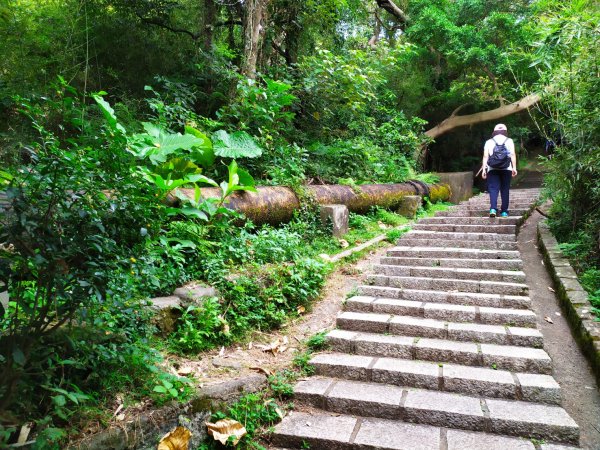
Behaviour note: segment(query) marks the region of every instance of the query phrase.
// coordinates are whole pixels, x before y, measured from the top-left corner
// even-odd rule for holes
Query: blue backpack
[[[505,144],[508,139],[507,137],[503,143],[498,143],[493,137],[492,139],[495,144],[492,155],[488,157],[487,165],[492,169],[506,169],[510,166],[511,162],[511,158],[510,153]]]

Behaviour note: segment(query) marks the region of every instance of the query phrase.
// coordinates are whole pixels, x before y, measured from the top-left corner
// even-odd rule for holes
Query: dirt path
[[[236,378],[256,372],[258,367],[268,372],[276,372],[290,367],[294,358],[303,348],[302,342],[317,333],[334,328],[336,318],[348,293],[353,291],[370,271],[371,265],[376,263],[392,244],[383,242],[356,262],[340,267],[328,277],[321,298],[314,302],[312,309],[297,319],[289,322],[280,329],[267,332],[254,332],[245,343],[238,343],[231,346],[202,353],[195,357],[188,358],[171,356],[169,363],[179,368],[183,367],[192,373],[200,386],[213,382]],[[264,351],[264,347],[278,342],[287,348],[283,353]]]
[[[548,287],[553,287],[553,283],[542,261],[542,256],[536,246],[537,223],[543,218],[538,212],[535,212],[521,228],[518,243],[522,258],[533,309],[538,317],[538,326],[544,335],[545,349],[553,360],[555,378],[561,386],[563,402],[563,406],[579,425],[581,429],[580,445],[583,449],[600,450],[600,394],[590,367],[572,336],[568,323],[562,315],[558,298]],[[552,319],[552,324],[544,320],[546,316]]]

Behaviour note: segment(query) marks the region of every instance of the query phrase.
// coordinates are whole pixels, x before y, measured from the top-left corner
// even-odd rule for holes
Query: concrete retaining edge
[[[575,272],[561,250],[546,221],[541,221],[538,225],[538,243],[543,255],[545,265],[553,279],[560,302],[572,332],[581,349],[591,365],[597,380],[600,382],[600,322],[595,322],[595,317],[591,312],[592,306],[589,301],[588,295],[579,282]]]
[[[225,381],[208,384],[199,388],[197,392],[191,400],[184,404],[175,404],[158,409],[142,413],[134,420],[111,425],[108,429],[87,437],[76,443],[69,446],[67,450],[125,450],[129,449],[152,450],[156,448],[161,437],[177,426],[184,426],[192,431],[192,438],[190,442],[190,448],[197,448],[207,436],[205,423],[213,413],[224,410],[228,405],[240,399],[243,395],[261,390],[266,386],[267,380],[264,375],[256,374]]]

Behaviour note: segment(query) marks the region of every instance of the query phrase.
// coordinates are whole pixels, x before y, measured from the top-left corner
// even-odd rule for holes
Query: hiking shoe
[[[494,218],[495,218],[497,213],[496,209],[491,208],[489,213],[489,217]]]
[[[500,216],[503,217],[507,217],[509,216],[507,212],[502,212]]]

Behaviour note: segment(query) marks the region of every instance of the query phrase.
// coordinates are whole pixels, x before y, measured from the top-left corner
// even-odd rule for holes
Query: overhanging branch
[[[539,102],[542,97],[538,94],[531,94],[513,103],[501,106],[495,109],[467,115],[461,116],[456,115],[456,111],[449,117],[434,127],[426,131],[424,134],[430,138],[434,139],[456,128],[499,119],[519,112],[527,109]]]
[[[383,9],[388,12],[392,15],[399,21],[403,23],[407,23],[409,19],[407,14],[401,9],[391,0],[376,0],[378,7]]]
[[[156,18],[150,18],[144,17],[140,14],[136,13],[137,17],[144,23],[160,27],[172,32],[175,33],[185,34],[189,36],[195,41],[201,37],[201,33],[195,33],[189,30],[175,27],[172,26],[160,19]]]

